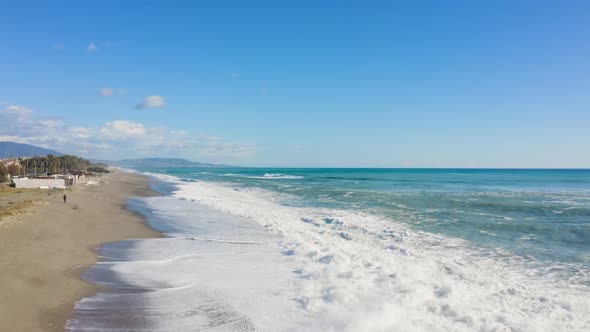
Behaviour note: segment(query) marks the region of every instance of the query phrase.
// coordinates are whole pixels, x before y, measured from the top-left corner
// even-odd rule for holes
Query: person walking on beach
[[[63,196],[64,205],[66,203],[67,197],[65,193]]]

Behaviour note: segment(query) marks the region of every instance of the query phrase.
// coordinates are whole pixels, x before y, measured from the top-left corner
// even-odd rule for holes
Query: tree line
[[[87,170],[92,164],[86,159],[71,155],[55,156],[51,154],[46,156],[27,158],[18,158],[18,163],[14,163],[7,165],[0,163],[0,178],[4,178],[9,175],[12,176],[44,173],[60,173],[75,170]]]

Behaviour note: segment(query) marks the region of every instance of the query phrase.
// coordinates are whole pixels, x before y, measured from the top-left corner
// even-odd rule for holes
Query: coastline
[[[74,304],[82,298],[97,293],[101,287],[81,280],[80,275],[98,261],[96,250],[101,244],[132,238],[154,238],[163,236],[147,226],[144,218],[126,208],[126,198],[158,195],[148,187],[148,177],[138,174],[116,171],[103,176],[101,185],[97,187],[79,187],[66,191],[68,198],[67,204],[63,203],[61,192],[41,191],[31,192],[28,197],[44,201],[18,217],[18,221],[13,221],[0,229],[0,283],[2,287],[0,294],[0,331],[63,331],[66,321],[72,316]]]
[[[227,185],[226,173],[220,173],[224,182],[202,181],[197,176],[184,180],[169,174],[151,174],[150,178],[134,173],[119,173],[102,179],[108,183],[101,187],[82,187],[68,194],[68,204],[64,210],[61,191],[28,192],[22,200],[47,196],[44,203],[35,206],[36,212],[11,225],[31,224],[21,236],[44,252],[33,252],[22,239],[18,250],[5,245],[10,238],[0,224],[0,280],[6,288],[0,290],[0,331],[62,331],[64,322],[75,314],[67,326],[75,331],[132,330],[193,331],[200,328],[207,329],[249,331],[258,329],[271,330],[421,330],[428,325],[444,330],[470,331],[478,328],[567,331],[585,330],[589,326],[587,287],[582,275],[578,281],[544,273],[548,267],[559,273],[564,265],[558,262],[539,267],[515,255],[478,250],[462,239],[414,229],[394,220],[348,210],[284,204],[275,200],[272,190],[238,190],[239,186]],[[94,245],[69,243],[66,249],[48,240],[59,229],[62,242],[76,242],[90,229],[97,237]],[[501,216],[503,225],[511,226],[508,212],[499,216],[487,214],[485,220]],[[61,272],[52,271],[53,255],[59,258]],[[85,280],[108,286],[108,290],[79,280],[81,271]],[[345,200],[349,189],[341,187],[335,194]],[[71,253],[77,250],[92,257],[84,259]],[[387,294],[405,294],[406,298],[391,298]],[[401,311],[408,319],[390,315]],[[259,179],[237,174],[236,179]],[[12,263],[3,252],[14,254]],[[81,208],[75,211],[70,204],[79,204]],[[260,174],[279,174],[264,170]],[[28,250],[28,256],[19,253]]]

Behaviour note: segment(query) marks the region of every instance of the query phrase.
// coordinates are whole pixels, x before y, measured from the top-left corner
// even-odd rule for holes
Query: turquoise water
[[[359,211],[387,217],[420,230],[462,238],[477,246],[504,249],[513,254],[532,259],[543,261],[547,260],[590,266],[590,170],[496,170],[474,169],[304,169],[270,168],[153,168],[141,170],[177,176],[185,181],[199,180],[229,184],[236,188],[258,188],[282,194],[282,204],[292,206],[333,208]]]
[[[138,169],[150,176],[152,187],[162,195],[128,200],[128,208],[143,215],[151,227],[165,234],[163,238],[130,240],[104,245],[98,250],[101,261],[85,273],[85,279],[110,289],[80,301],[66,327],[73,331],[117,331],[124,330],[165,331],[223,330],[240,331],[531,331],[590,331],[590,170],[371,169],[197,168],[175,168]]]

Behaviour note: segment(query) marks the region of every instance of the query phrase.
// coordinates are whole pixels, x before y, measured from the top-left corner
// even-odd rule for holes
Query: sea
[[[74,317],[67,322],[67,330],[77,331],[590,331],[590,170],[460,169],[196,168],[172,167],[135,169],[151,178],[151,185],[161,196],[128,199],[128,208],[144,216],[150,226],[166,235],[156,239],[132,239],[104,245],[98,251],[101,261],[82,275],[85,279],[106,287],[105,291],[77,302]]]

